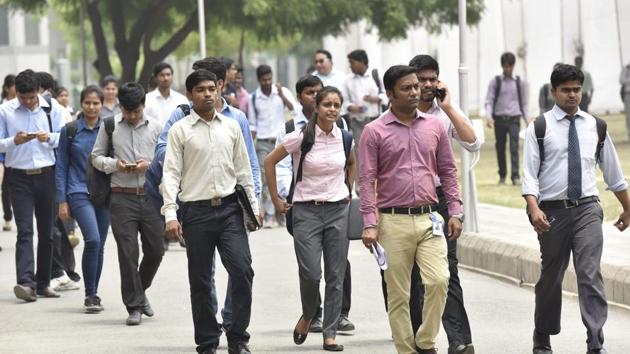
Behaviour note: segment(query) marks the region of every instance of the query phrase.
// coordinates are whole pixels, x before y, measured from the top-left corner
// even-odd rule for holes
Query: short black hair
[[[15,79],[15,83],[16,91],[23,94],[35,92],[38,92],[40,84],[38,75],[32,69],[28,69],[18,73]]]
[[[362,49],[358,49],[351,51],[347,56],[348,59],[360,62],[367,66],[368,64],[368,57],[366,51]]]
[[[264,64],[257,67],[256,72],[258,80],[260,80],[262,76],[273,73],[272,72],[271,66]]]
[[[312,75],[309,74],[302,77],[296,82],[296,91],[297,95],[301,94],[305,88],[309,87],[318,86],[318,85],[323,87],[323,83],[319,77]]]
[[[51,93],[55,91],[57,85],[55,80],[51,74],[47,72],[41,71],[42,72],[37,72],[36,74],[39,80],[39,87],[45,91],[50,89]]]
[[[582,85],[584,81],[584,76],[583,72],[574,65],[565,64],[561,64],[553,69],[550,79],[552,88],[556,88],[561,84],[570,81],[578,81]]]
[[[324,49],[319,49],[317,50],[316,50],[315,54],[324,54],[328,59],[332,61],[332,56],[330,52]]]
[[[500,60],[501,66],[506,65],[515,65],[515,63],[516,59],[514,54],[510,52],[506,52],[501,55]]]
[[[391,90],[393,91],[396,84],[401,78],[406,76],[410,74],[415,74],[416,68],[410,66],[402,65],[396,65],[389,68],[384,74],[383,80],[384,86],[386,90]]]
[[[154,78],[156,76],[165,69],[170,69],[172,75],[173,71],[174,73],[172,66],[169,64],[165,62],[163,62],[156,64],[153,68],[153,74]]]
[[[119,84],[116,78],[112,75],[107,75],[101,79],[100,83],[100,87],[103,88],[109,84],[110,83],[114,83],[118,88]]]
[[[89,94],[96,93],[102,104],[104,100],[104,96],[103,92],[99,86],[95,85],[88,85],[81,91],[80,96],[80,102],[82,103],[83,101]]]
[[[409,63],[409,66],[414,67],[417,71],[428,70],[432,70],[436,71],[436,72],[439,77],[439,64],[432,56],[424,54],[419,54],[412,58]]]
[[[193,71],[186,79],[185,84],[187,92],[192,92],[193,88],[201,82],[206,80],[213,81],[217,85],[217,78],[215,74],[207,70],[203,69]]]
[[[227,68],[225,66],[222,61],[217,58],[213,57],[208,57],[203,59],[195,61],[192,66],[193,70],[205,69],[215,74],[217,80],[225,81],[226,72]]]
[[[118,95],[118,99],[120,104],[125,110],[129,111],[137,109],[140,105],[144,105],[145,101],[145,91],[143,87],[139,83],[135,82],[129,82],[124,84],[119,88]]]

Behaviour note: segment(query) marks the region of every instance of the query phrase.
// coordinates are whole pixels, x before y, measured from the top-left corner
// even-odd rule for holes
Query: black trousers
[[[61,219],[56,218],[55,225],[53,229],[53,257],[51,278],[56,278],[62,276],[65,272],[71,280],[77,282],[81,280],[80,275],[75,270],[76,264],[74,252],[69,240],[66,225]]]
[[[161,216],[150,203],[145,195],[139,195],[116,193],[112,193],[110,203],[110,217],[112,231],[117,244],[121,283],[122,300],[129,312],[139,309],[145,302],[145,291],[149,288],[162,260],[164,252],[163,246],[164,224]],[[139,252],[138,235],[139,233],[142,244],[143,258],[139,265]]]
[[[216,247],[231,280],[232,314],[232,322],[227,332],[228,344],[232,345],[241,342],[248,342],[250,337],[246,330],[249,325],[251,313],[253,277],[252,260],[247,233],[244,226],[242,211],[237,202],[231,202],[218,207],[191,203],[182,205],[182,224],[184,237],[187,245],[186,250],[188,261],[188,272],[190,287],[192,311],[197,349],[200,353],[207,349],[218,345],[221,332],[211,305],[212,277],[211,271]]]
[[[49,286],[51,277],[52,256],[53,248],[53,227],[55,199],[55,186],[54,171],[49,171],[36,175],[27,175],[20,171],[9,168],[8,180],[11,191],[11,199],[17,227],[16,260],[17,283],[21,285],[39,289],[43,289]],[[36,219],[38,241],[37,252],[37,271],[35,274],[35,260],[33,248],[33,213]]]
[[[3,211],[3,219],[6,221],[10,221],[13,219],[13,215],[11,205],[11,194],[9,186],[8,177],[8,168],[5,168],[2,182],[1,187],[2,197],[1,199]]]
[[[507,174],[506,154],[505,153],[507,138],[509,135],[509,145],[511,160],[511,178],[514,179],[519,178],[519,142],[520,120],[520,116],[506,117],[498,117],[494,117],[494,128],[496,141],[495,146],[497,154],[497,159],[499,167],[499,171],[498,171],[500,178],[505,178]]]
[[[457,244],[457,240],[447,240],[447,245],[448,249],[447,254],[450,275],[447,298],[444,312],[442,316],[442,323],[448,338],[449,344],[468,344],[472,343],[470,324],[467,315],[464,304],[463,296],[463,292],[458,274]],[[418,265],[414,264],[411,275],[411,283],[409,308],[413,331],[417,332],[422,323],[422,315],[424,295],[424,288],[420,280],[421,279]],[[437,192],[439,200],[438,211],[445,221],[444,230],[445,234],[448,234],[448,223],[449,215],[445,197],[442,189],[438,187]],[[386,310],[387,308],[387,287],[383,277],[385,272],[381,271],[382,281],[382,286]]]
[[[563,278],[572,254],[577,279],[579,303],[582,321],[587,330],[587,341],[588,349],[601,349],[604,342],[603,326],[607,318],[607,305],[604,286],[600,268],[603,245],[603,234],[602,229],[603,211],[599,203],[594,202],[567,209],[543,209],[549,220],[556,219],[552,222],[550,230],[538,236],[541,255],[541,275],[535,287],[535,328],[539,333],[553,335],[559,333],[561,328],[562,290]]]

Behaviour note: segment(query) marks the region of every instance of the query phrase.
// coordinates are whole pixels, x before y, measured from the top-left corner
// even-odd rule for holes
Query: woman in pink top
[[[303,130],[290,133],[265,159],[264,164],[269,190],[277,211],[284,213],[292,207],[292,215],[294,243],[299,269],[302,315],[295,328],[293,335],[295,344],[302,344],[306,339],[311,321],[316,315],[319,305],[319,285],[321,277],[321,260],[323,252],[326,284],[325,291],[323,333],[324,340],[323,349],[329,351],[343,351],[343,346],[336,343],[335,338],[342,305],[342,292],[349,242],[347,237],[348,203],[355,172],[355,161],[353,152],[346,158],[343,142],[343,132],[335,123],[339,117],[343,100],[340,90],[327,85],[316,95],[316,111]],[[297,174],[293,191],[292,205],[280,199],[277,192],[275,165],[288,155],[292,154],[294,170]]]

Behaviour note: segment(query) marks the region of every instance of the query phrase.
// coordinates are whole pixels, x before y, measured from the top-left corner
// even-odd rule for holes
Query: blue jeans
[[[71,213],[78,223],[84,238],[84,249],[82,259],[82,268],[84,280],[86,296],[97,294],[98,285],[103,265],[104,247],[106,241],[109,225],[109,210],[106,208],[95,208],[91,201],[87,193],[74,193],[67,196],[67,200],[69,204]]]

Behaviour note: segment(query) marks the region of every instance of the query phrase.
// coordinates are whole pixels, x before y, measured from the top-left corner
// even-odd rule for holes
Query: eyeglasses
[[[319,59],[314,61],[316,65],[317,64],[323,64],[325,60],[323,59]]]

